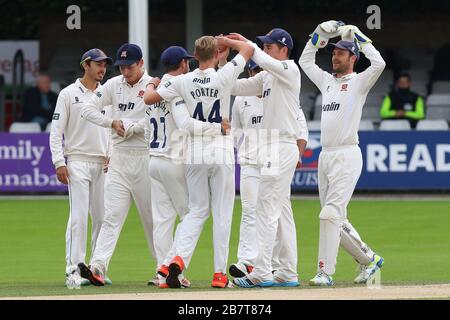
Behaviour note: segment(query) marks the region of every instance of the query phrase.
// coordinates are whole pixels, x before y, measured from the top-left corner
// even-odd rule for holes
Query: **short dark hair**
[[[178,69],[183,61],[188,59],[182,59],[176,64],[172,64],[164,65],[164,69],[165,73],[167,73]]]
[[[86,63],[89,67],[90,65],[92,61],[93,60],[88,59],[90,60],[85,61],[81,64],[80,65],[81,69],[84,71],[85,71],[85,67],[84,69],[83,64]]]
[[[279,43],[275,43],[280,49],[284,47],[286,47],[288,50],[287,57],[289,58],[291,54],[292,50],[293,49],[291,49],[286,46]]]

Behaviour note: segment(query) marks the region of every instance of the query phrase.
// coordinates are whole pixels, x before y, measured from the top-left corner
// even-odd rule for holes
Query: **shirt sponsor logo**
[[[323,105],[322,107],[322,111],[338,111],[340,107],[340,104],[338,103],[332,102],[331,104]]]
[[[99,92],[97,92],[96,95],[99,99],[100,98],[102,97],[102,94]]]
[[[203,84],[207,84],[211,82],[209,81],[211,81],[209,77],[203,79],[199,78],[194,78],[192,82],[195,83]]]
[[[342,84],[341,89],[341,91],[347,91],[348,85],[349,84]]]
[[[166,87],[164,88],[167,88],[172,84],[169,80],[164,86]]]
[[[181,101],[177,101],[175,104],[175,106],[177,106],[181,104],[185,104],[185,101],[183,100],[179,100]]]
[[[118,108],[119,106],[119,110],[124,111],[129,110],[133,110],[135,105],[134,103],[130,102],[127,104],[119,103]]]
[[[286,70],[288,70],[288,64],[286,62],[282,62],[283,68]]]
[[[54,120],[59,120],[60,116],[60,114],[58,113],[54,113],[53,117],[51,118]]]
[[[263,116],[252,116],[251,121],[252,125],[254,125],[262,122],[262,120]]]
[[[145,91],[144,90],[140,90],[138,94],[138,97],[141,98],[144,96]]]
[[[234,60],[229,61],[236,67],[237,67],[238,63],[237,65],[237,62]]]

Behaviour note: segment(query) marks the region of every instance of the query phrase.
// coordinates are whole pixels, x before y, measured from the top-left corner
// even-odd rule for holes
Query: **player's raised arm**
[[[328,40],[337,36],[340,34],[339,28],[343,23],[335,20],[331,20],[320,24],[319,24],[311,35],[311,39],[309,39],[298,62],[300,66],[305,73],[317,87],[321,90],[324,82],[326,82],[326,78],[332,78],[332,75],[318,67],[315,61],[316,54],[319,48],[324,48],[328,44]]]
[[[236,33],[231,33],[229,36],[233,38],[245,41],[253,46],[255,50],[252,59],[258,65],[263,69],[290,86],[294,78],[298,72],[297,68],[290,68],[288,63],[284,60],[289,60],[290,51],[292,50],[293,46],[292,38],[288,32],[279,28],[274,28],[266,36],[259,36],[256,38],[264,44],[264,51],[259,48],[257,44],[250,41],[241,35]]]
[[[356,43],[360,47],[360,51],[364,53],[364,54],[369,60],[371,64],[364,72],[358,73],[357,77],[361,79],[360,83],[361,93],[367,93],[375,83],[383,71],[386,65],[384,60],[378,50],[372,45],[372,41],[360,31],[358,27],[351,25],[347,25],[339,28],[342,35],[342,40],[351,41]]]
[[[260,73],[255,76],[250,78],[244,79],[238,79],[233,86],[231,93],[232,95],[237,96],[257,96],[262,95],[263,91],[263,77],[262,73]]]
[[[242,41],[223,36],[218,36],[216,37],[218,44],[219,48],[223,47],[227,47],[235,50],[239,52],[237,53],[242,56],[245,60],[245,62],[246,62],[251,58],[254,53],[254,47],[249,43],[245,41]]]
[[[156,77],[153,77],[150,82],[147,84],[146,89],[144,96],[144,101],[146,105],[150,105],[154,104],[163,100],[162,98],[156,90],[161,82],[160,78]]]

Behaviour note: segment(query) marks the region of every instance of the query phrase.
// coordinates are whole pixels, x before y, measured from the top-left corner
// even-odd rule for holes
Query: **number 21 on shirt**
[[[149,119],[150,123],[153,127],[153,138],[151,142],[150,143],[150,148],[155,149],[160,148],[164,148],[166,144],[166,132],[165,117],[161,117],[159,118],[159,122],[158,124],[158,119],[154,117],[153,117]]]

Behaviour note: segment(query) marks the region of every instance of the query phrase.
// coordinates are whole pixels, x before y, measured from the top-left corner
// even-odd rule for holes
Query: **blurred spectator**
[[[416,127],[418,121],[425,118],[425,108],[424,99],[418,94],[411,91],[411,76],[407,73],[399,73],[394,90],[385,97],[381,106],[380,115],[382,119],[406,119],[410,121],[412,129]]]
[[[50,90],[51,82],[50,76],[47,74],[39,74],[36,81],[37,86],[29,89],[24,94],[24,102],[21,121],[26,122],[34,122],[38,123],[43,131],[45,130],[47,124],[51,122],[57,99],[57,94]]]

